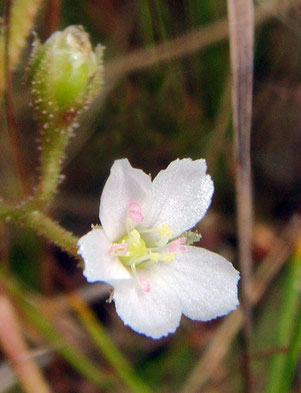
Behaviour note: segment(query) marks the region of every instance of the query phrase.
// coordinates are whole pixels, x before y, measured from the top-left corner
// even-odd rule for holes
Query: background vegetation
[[[39,129],[30,105],[30,89],[24,81],[32,39],[31,34],[17,62],[5,88],[4,77],[0,70],[1,113],[0,195],[4,202],[0,204],[1,260],[0,283],[0,346],[3,354],[0,366],[0,392],[141,392],[211,393],[257,392],[274,393],[298,392],[300,388],[301,313],[300,309],[301,267],[300,197],[301,181],[301,63],[301,3],[297,1],[258,0],[255,5],[256,26],[251,158],[252,162],[255,221],[251,240],[253,267],[247,290],[252,310],[252,326],[247,347],[241,332],[244,324],[242,308],[225,317],[208,323],[194,322],[184,318],[175,334],[160,340],[152,340],[135,333],[117,318],[113,304],[105,304],[109,288],[103,284],[87,285],[74,255],[76,238],[61,231],[65,228],[77,236],[84,235],[98,220],[99,197],[110,168],[116,158],[127,157],[134,166],[154,175],[177,157],[206,158],[215,187],[213,203],[206,217],[197,227],[203,237],[199,245],[226,256],[238,268],[238,237],[236,228],[234,134],[231,118],[231,71],[226,1],[208,0],[197,1],[131,0],[49,0],[45,2],[19,0],[21,12],[14,22],[19,35],[24,39],[32,28],[45,40],[52,32],[74,24],[83,25],[94,44],[99,42],[105,46],[105,85],[93,105],[81,118],[79,127],[69,145],[65,156],[62,181],[50,209],[35,216],[23,214],[21,201],[29,202],[39,181]],[[12,133],[7,114],[7,89],[8,83],[13,102],[16,134]],[[3,17],[10,2],[1,1],[0,6]],[[0,42],[1,68],[5,62],[5,51]]]

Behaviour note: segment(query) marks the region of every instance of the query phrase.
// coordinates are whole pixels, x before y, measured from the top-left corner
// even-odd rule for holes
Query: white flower
[[[114,288],[113,296],[118,314],[125,324],[138,332],[154,338],[159,338],[175,331],[180,321],[182,314],[194,320],[206,321],[226,314],[235,309],[239,303],[237,297],[237,282],[240,275],[226,259],[202,248],[190,246],[189,237],[185,232],[194,226],[204,215],[210,203],[213,192],[213,182],[207,173],[205,160],[178,159],[170,164],[167,169],[160,172],[152,182],[150,177],[141,170],[132,168],[127,159],[116,160],[111,169],[111,173],[104,187],[100,203],[100,220],[103,228],[94,228],[79,240],[79,251],[85,262],[84,274],[89,282],[104,281]]]

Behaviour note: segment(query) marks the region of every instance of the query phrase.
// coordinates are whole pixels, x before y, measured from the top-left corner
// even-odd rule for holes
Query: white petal
[[[109,255],[108,252],[112,244],[102,229],[93,229],[80,239],[78,243],[79,248],[78,252],[83,258],[85,263],[84,274],[89,282],[99,281],[103,281],[113,285],[120,280],[127,280],[131,277],[127,269],[122,265],[118,259]]]
[[[209,175],[206,175],[206,164],[204,159],[193,161],[190,159],[174,160],[165,170],[162,170],[153,181],[153,194],[152,211],[147,218],[147,222],[149,226],[155,227],[161,224],[168,224],[171,228],[175,237],[194,226],[205,214],[210,204],[213,191],[213,183]]]
[[[126,159],[122,159],[114,162],[110,175],[104,187],[100,204],[100,220],[104,230],[111,241],[116,241],[126,233],[126,226],[127,210],[129,205],[132,201],[136,201],[141,205],[143,214],[149,205],[149,199],[151,198],[152,188],[150,177],[141,170],[132,168],[128,160]]]
[[[149,281],[150,285],[150,291],[145,293],[134,278],[131,283],[127,283],[115,286],[113,298],[116,306],[116,311],[125,324],[129,326],[134,330],[145,335],[156,339],[169,334],[175,331],[179,324],[181,316],[181,306],[177,295],[173,289],[166,283],[165,279],[161,274],[161,270],[153,266],[150,270],[143,273]]]
[[[186,251],[176,254],[176,258],[171,262],[164,265],[162,274],[169,276],[168,280],[172,282],[173,287],[177,293],[182,305],[182,313],[191,319],[205,321],[224,315],[235,309],[239,304],[237,296],[237,283],[239,279],[239,273],[234,268],[231,263],[221,256],[202,248],[194,247],[187,247]]]

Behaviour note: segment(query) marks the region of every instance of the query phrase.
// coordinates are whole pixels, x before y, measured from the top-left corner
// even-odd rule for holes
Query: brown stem
[[[44,34],[44,39],[47,39],[51,34],[59,29],[59,22],[61,6],[61,0],[48,0],[47,2],[45,14],[46,18],[45,17],[45,22],[43,36]]]
[[[2,288],[0,288],[0,342],[2,350],[10,363],[25,392],[30,393],[51,393],[51,391],[35,363],[34,362],[31,357],[26,344],[22,336],[17,318],[12,305]]]
[[[5,101],[5,110],[7,125],[11,142],[12,154],[13,152],[15,166],[21,183],[24,194],[27,196],[30,194],[30,190],[25,173],[20,150],[19,138],[17,132],[17,125],[15,117],[14,110],[12,95],[12,80],[10,66],[9,42],[10,32],[10,25],[11,7],[12,3],[11,0],[7,0],[6,4],[5,17],[4,19],[5,23],[5,49],[4,53],[5,59],[4,63],[5,85],[4,93]]]

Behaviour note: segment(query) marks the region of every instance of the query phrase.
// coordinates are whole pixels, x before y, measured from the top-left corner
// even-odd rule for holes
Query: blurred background
[[[98,221],[99,198],[113,161],[126,156],[133,165],[154,176],[176,158],[206,158],[209,172],[215,183],[215,193],[210,210],[198,227],[202,237],[200,245],[225,256],[237,267],[237,239],[235,205],[235,169],[233,153],[233,131],[231,119],[231,84],[226,1],[208,0],[197,1],[189,0],[47,0],[41,5],[35,19],[34,30],[44,40],[53,32],[72,24],[84,26],[95,46],[99,42],[105,46],[105,85],[92,108],[81,117],[79,127],[69,144],[64,163],[64,177],[49,214],[78,237],[84,234]],[[205,393],[216,392],[232,393],[245,391],[240,331],[242,324],[241,312],[207,323],[194,322],[184,318],[175,334],[159,340],[153,340],[137,334],[123,324],[116,314],[114,304],[106,304],[109,288],[101,284],[87,285],[76,260],[29,229],[1,221],[1,261],[4,271],[9,272],[8,286],[19,295],[12,299],[19,324],[26,339],[30,358],[42,369],[51,391],[60,393],[83,392],[87,393],[135,391],[124,383],[93,336],[93,326],[101,326],[126,357],[132,371],[155,392]],[[277,393],[300,392],[301,377],[300,350],[300,258],[301,247],[300,222],[296,225],[301,203],[301,2],[292,0],[255,1],[256,24],[254,90],[252,130],[252,159],[255,225],[252,242],[254,265],[254,316],[251,346],[251,361],[255,392]],[[28,86],[23,79],[31,47],[29,43],[23,50],[21,60],[13,75],[14,106],[25,174],[33,189],[39,177],[38,126],[32,114]],[[14,204],[23,198],[12,162],[12,155],[2,107],[0,170],[1,197]],[[10,363],[4,354],[0,364],[0,392],[20,392],[25,390],[11,372]],[[93,322],[84,320],[76,300],[88,312],[93,311]],[[85,359],[90,361],[103,377],[100,382]],[[35,312],[22,303],[22,297],[28,298]],[[158,45],[161,49],[155,56],[150,49]],[[5,2],[0,2],[3,15]]]

